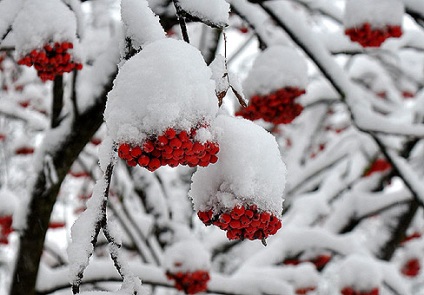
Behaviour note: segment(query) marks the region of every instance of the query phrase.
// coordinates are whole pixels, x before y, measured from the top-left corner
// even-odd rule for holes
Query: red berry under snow
[[[64,73],[68,73],[74,70],[82,70],[82,64],[74,62],[71,55],[67,50],[73,48],[73,44],[70,42],[65,42],[59,43],[57,42],[53,44],[46,44],[43,48],[39,50],[35,49],[25,56],[18,61],[18,64],[23,65],[29,66],[29,67],[33,66],[37,71],[38,75],[42,81],[54,80],[57,75],[61,75]]]
[[[175,281],[175,288],[178,290],[183,291],[187,294],[194,294],[205,291],[207,288],[207,283],[210,279],[209,273],[203,270],[199,270],[194,272],[182,272],[172,273],[168,271],[166,275],[169,279]]]
[[[237,206],[229,211],[222,212],[218,214],[213,214],[212,210],[204,211],[200,211],[197,213],[200,220],[207,226],[212,224],[219,227],[221,229],[227,231],[227,238],[230,240],[240,240],[247,239],[251,240],[267,238],[270,235],[274,235],[282,226],[281,221],[276,216],[265,211],[259,211],[255,205],[250,206]]]
[[[195,140],[196,130],[192,130],[189,135],[185,130],[179,132],[169,127],[162,135],[150,137],[139,146],[132,146],[127,143],[122,143],[118,149],[118,156],[127,162],[128,166],[134,166],[139,165],[146,168],[152,172],[162,166],[166,166],[175,167],[179,165],[187,165],[191,167],[198,166],[204,167],[216,163],[218,159],[216,155],[219,151],[219,144],[215,142],[209,142],[202,143]]]
[[[276,125],[281,124],[290,124],[296,117],[300,115],[303,110],[303,106],[295,102],[296,98],[305,93],[305,90],[301,90],[293,87],[286,87],[270,94],[262,96],[256,95],[251,98],[247,107],[236,112],[236,116],[241,116],[252,121],[254,120],[263,119],[264,121],[272,123]]]
[[[296,265],[300,264],[304,262],[310,262],[314,264],[317,270],[322,270],[327,264],[331,259],[331,257],[330,255],[322,254],[314,258],[309,260],[300,260],[296,258],[288,258],[283,261],[283,264],[288,265]]]
[[[404,265],[401,270],[402,274],[409,277],[413,277],[417,276],[420,271],[421,266],[420,265],[420,261],[416,258],[415,258],[407,261]]]
[[[368,291],[359,291],[355,290],[351,287],[346,287],[342,289],[341,292],[342,295],[379,295],[379,290],[378,288],[374,288]]]
[[[9,244],[8,237],[13,231],[12,226],[13,219],[11,215],[7,215],[5,216],[0,216],[0,244]]]
[[[391,164],[384,159],[376,159],[371,165],[365,172],[364,175],[365,177],[369,176],[374,173],[379,172],[383,172],[387,170],[391,169]]]
[[[306,287],[304,288],[300,288],[296,289],[296,294],[297,294],[301,295],[306,294],[311,291],[313,291],[317,288],[315,287]]]
[[[384,28],[372,28],[370,23],[365,23],[360,27],[348,28],[345,30],[345,34],[350,37],[351,41],[359,43],[362,47],[380,47],[383,42],[387,39],[391,37],[398,38],[402,36],[402,30],[400,26],[394,26],[388,25]]]

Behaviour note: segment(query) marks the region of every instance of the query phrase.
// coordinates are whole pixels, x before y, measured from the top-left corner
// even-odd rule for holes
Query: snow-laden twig
[[[102,179],[98,180],[93,190],[92,196],[87,203],[87,208],[76,221],[72,228],[72,242],[68,248],[68,254],[70,262],[70,276],[72,287],[73,294],[79,293],[79,289],[85,270],[89,263],[89,259],[93,253],[100,229],[106,227],[106,210],[110,184],[113,170],[116,160],[116,153],[111,153],[111,159],[105,171]]]
[[[212,273],[207,292],[215,294],[226,295],[293,295],[294,293],[291,287],[286,282],[264,277],[252,276],[248,274],[235,277],[226,276],[216,273]],[[56,291],[68,288],[69,286],[66,275],[69,270],[67,266],[53,269],[49,268],[42,268],[40,274],[37,287],[38,294],[47,294]],[[143,285],[159,286],[173,288],[173,283],[165,277],[165,270],[156,266],[142,264],[138,261],[131,261],[128,264],[131,271],[138,277],[143,278]],[[84,284],[89,284],[101,282],[118,282],[122,280],[120,276],[113,267],[110,266],[110,261],[103,259],[97,259],[90,264],[85,273],[84,278]]]

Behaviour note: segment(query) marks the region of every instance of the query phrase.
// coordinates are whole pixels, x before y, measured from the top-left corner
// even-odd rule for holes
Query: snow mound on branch
[[[32,0],[26,2],[13,23],[13,30],[16,42],[16,49],[19,55],[24,55],[35,49],[41,49],[46,43],[53,42],[72,42],[75,46],[76,30],[76,21],[74,13],[60,0]]]
[[[354,290],[367,291],[380,286],[383,280],[380,268],[372,259],[371,257],[366,257],[358,254],[354,254],[349,256],[340,263],[339,268],[338,274],[340,275],[339,280],[339,285],[341,289],[348,286],[354,287]]]
[[[189,194],[193,200],[195,211],[205,211],[223,206],[229,209],[236,205],[251,204],[256,204],[259,209],[270,212],[279,217],[283,206],[283,195],[286,179],[286,168],[281,158],[277,143],[274,137],[261,127],[248,120],[221,115],[219,115],[211,127],[215,129],[220,146],[219,159],[217,163],[204,168],[199,168],[192,178],[192,184]]]
[[[126,28],[126,35],[132,39],[134,48],[138,48],[143,46],[148,43],[164,38],[165,38],[165,33],[159,22],[159,18],[155,16],[149,7],[147,1],[133,0],[121,0],[121,16]]]
[[[348,0],[346,4],[344,19],[344,25],[346,28],[350,28],[363,25],[365,23],[370,23],[373,28],[383,28],[389,25],[401,25],[405,10],[402,0]]]
[[[247,97],[251,97],[256,94],[263,95],[268,94],[284,87],[296,87],[300,89],[305,89],[308,81],[307,74],[307,66],[306,62],[302,56],[292,48],[280,45],[275,45],[264,50],[256,59],[248,75],[243,84],[244,93]]]
[[[172,273],[183,272],[194,272],[198,270],[210,270],[210,253],[206,251],[202,244],[196,240],[187,240],[178,242],[167,248],[164,254],[164,266],[166,270]]]
[[[17,206],[18,199],[15,193],[14,193],[5,187],[4,187],[0,189],[0,217],[3,216],[11,215],[14,213]]]
[[[211,78],[212,74],[203,59],[199,50],[182,41],[171,39],[164,39],[149,44],[139,53],[126,62],[120,70],[114,82],[114,87],[109,93],[104,117],[111,137],[117,142],[140,143],[147,135],[163,133],[169,127],[179,130],[188,130],[202,121],[210,122],[216,115],[219,108],[215,94],[215,83]]]
[[[225,27],[228,21],[230,6],[226,1],[222,0],[212,0],[214,1],[206,0],[179,0],[179,3],[184,11],[191,15],[196,17],[207,23],[211,23],[217,26],[221,27]]]

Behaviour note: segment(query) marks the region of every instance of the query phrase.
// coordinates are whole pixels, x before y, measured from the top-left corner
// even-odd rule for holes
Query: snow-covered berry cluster
[[[365,23],[360,27],[347,28],[345,31],[345,34],[350,37],[351,41],[359,43],[363,47],[380,47],[382,43],[386,41],[386,39],[393,37],[394,38],[398,38],[402,36],[402,30],[401,26],[397,25],[388,25],[383,28],[373,28],[370,23]]]
[[[378,159],[376,159],[364,173],[364,176],[367,177],[377,172],[383,172],[388,170],[391,169],[391,165],[387,160],[380,158]]]
[[[317,270],[320,270],[324,268],[331,259],[332,257],[329,255],[325,254],[321,254],[312,259],[307,260],[303,260],[295,258],[289,258],[284,260],[283,263],[283,264],[290,265],[298,265],[305,262],[310,262],[314,264]]]
[[[184,130],[178,131],[172,128],[168,128],[164,133],[158,136],[153,136],[146,140],[140,145],[133,145],[126,143],[119,144],[118,152],[118,156],[126,161],[129,166],[134,166],[139,165],[146,168],[152,172],[162,166],[168,165],[174,167],[181,165],[187,165],[191,167],[200,166],[204,167],[216,163],[218,159],[217,154],[219,151],[219,143],[208,141],[203,143],[196,140],[196,128],[188,132]]]
[[[25,65],[29,67],[34,66],[41,81],[54,80],[57,75],[63,75],[63,73],[68,73],[74,70],[82,70],[82,64],[74,61],[72,55],[67,51],[73,48],[73,43],[69,42],[56,42],[47,44],[41,49],[35,49],[18,61],[18,64]]]
[[[209,225],[213,224],[223,230],[227,231],[227,238],[230,240],[240,240],[247,239],[251,240],[267,238],[270,235],[274,235],[282,226],[280,219],[268,212],[264,211],[260,212],[255,204],[250,206],[236,206],[229,211],[225,211],[215,214],[214,214],[212,210],[198,212],[198,216],[205,225]]]
[[[201,292],[206,291],[207,287],[207,283],[210,279],[208,271],[198,270],[194,272],[182,272],[172,273],[168,271],[166,274],[167,278],[175,281],[175,288],[178,290],[183,291],[187,294],[195,294]]]
[[[0,216],[0,244],[7,244],[9,243],[8,236],[13,232],[12,225],[13,220],[12,215],[7,215],[3,216]]]
[[[308,287],[300,288],[296,289],[295,293],[299,295],[303,295],[313,291],[316,290],[316,287],[312,286],[313,287]]]
[[[303,109],[302,105],[296,102],[296,98],[305,93],[305,90],[294,87],[286,87],[267,95],[256,95],[251,98],[247,107],[239,110],[236,114],[250,120],[262,119],[267,122],[275,124],[290,124],[296,117],[300,115]]]
[[[413,259],[409,259],[403,266],[401,270],[402,274],[409,277],[414,277],[418,275],[421,267],[419,259],[415,258],[411,258]]]
[[[374,288],[368,291],[360,291],[356,290],[351,287],[346,287],[342,289],[341,292],[342,295],[379,295],[379,290],[378,288]]]

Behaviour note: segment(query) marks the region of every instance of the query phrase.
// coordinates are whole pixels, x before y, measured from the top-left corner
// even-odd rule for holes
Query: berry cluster
[[[212,210],[206,211],[199,211],[197,215],[202,222],[206,225],[213,225],[217,226],[221,229],[227,231],[227,238],[230,240],[242,240],[246,238],[250,240],[267,238],[270,235],[274,235],[282,226],[281,221],[274,215],[265,211],[261,212],[258,210],[256,205],[252,205],[247,208],[243,206],[236,206],[230,211],[223,212],[214,215]]]
[[[54,80],[56,75],[61,75],[64,73],[68,73],[75,69],[80,70],[82,69],[82,64],[72,61],[72,57],[68,50],[73,48],[73,44],[71,42],[67,42],[59,43],[57,42],[53,44],[46,44],[42,49],[38,50],[35,49],[25,56],[18,61],[18,65],[34,66],[37,71],[38,75],[43,82],[49,80]]]
[[[118,156],[126,161],[129,166],[136,166],[137,164],[153,172],[161,166],[167,165],[174,167],[181,165],[186,165],[193,167],[198,165],[203,167],[216,163],[218,159],[216,155],[219,151],[219,147],[218,143],[212,142],[207,142],[203,143],[193,140],[197,130],[193,129],[190,133],[183,131],[178,132],[169,127],[162,135],[152,137],[143,142],[142,146],[132,146],[126,143],[121,144],[118,149]]]
[[[33,154],[35,150],[34,149],[33,147],[25,146],[21,147],[20,147],[15,150],[15,154],[18,155],[28,155]]]
[[[300,288],[296,289],[295,293],[301,295],[307,294],[307,293],[315,290],[317,288],[315,287],[307,287],[303,288]]]
[[[374,173],[379,172],[383,172],[389,169],[391,169],[391,164],[384,159],[383,159],[379,158],[381,159],[376,159],[371,165],[369,168],[368,167],[364,173],[364,176],[367,177]]]
[[[5,216],[0,216],[0,244],[7,244],[9,243],[8,238],[9,234],[13,232],[12,225],[13,219],[11,215],[7,215]]]
[[[175,281],[175,288],[178,290],[183,291],[187,294],[195,294],[201,292],[206,291],[207,287],[207,283],[210,279],[209,272],[202,270],[198,270],[194,272],[182,272],[172,273],[168,271],[166,274],[167,278]]]
[[[417,258],[413,258],[413,259],[408,260],[403,266],[401,270],[402,274],[409,277],[413,277],[417,276],[420,270],[420,262]]]
[[[402,94],[403,98],[407,99],[412,98],[416,95],[412,92],[406,90],[402,92]]]
[[[402,30],[400,26],[394,26],[388,25],[384,28],[378,29],[373,29],[370,23],[366,23],[359,27],[349,28],[345,30],[345,34],[348,35],[353,42],[357,42],[363,47],[380,47],[383,42],[387,39],[391,37],[398,38],[402,35]]]
[[[308,260],[300,260],[296,258],[289,258],[284,260],[283,263],[283,264],[290,265],[296,265],[300,264],[304,262],[310,262],[314,264],[317,270],[322,270],[327,264],[331,259],[331,257],[330,255],[322,254],[320,256],[319,254],[316,258]]]
[[[379,295],[379,289],[377,288],[375,288],[369,291],[359,291],[355,290],[351,287],[346,287],[342,289],[341,292],[342,295]]]
[[[281,124],[290,124],[296,117],[300,115],[303,109],[302,105],[295,102],[296,98],[305,93],[305,91],[294,87],[286,87],[270,94],[262,96],[256,95],[251,98],[247,107],[236,112],[236,116],[241,116],[252,121],[254,120],[263,119],[264,121],[272,123],[276,125]]]

